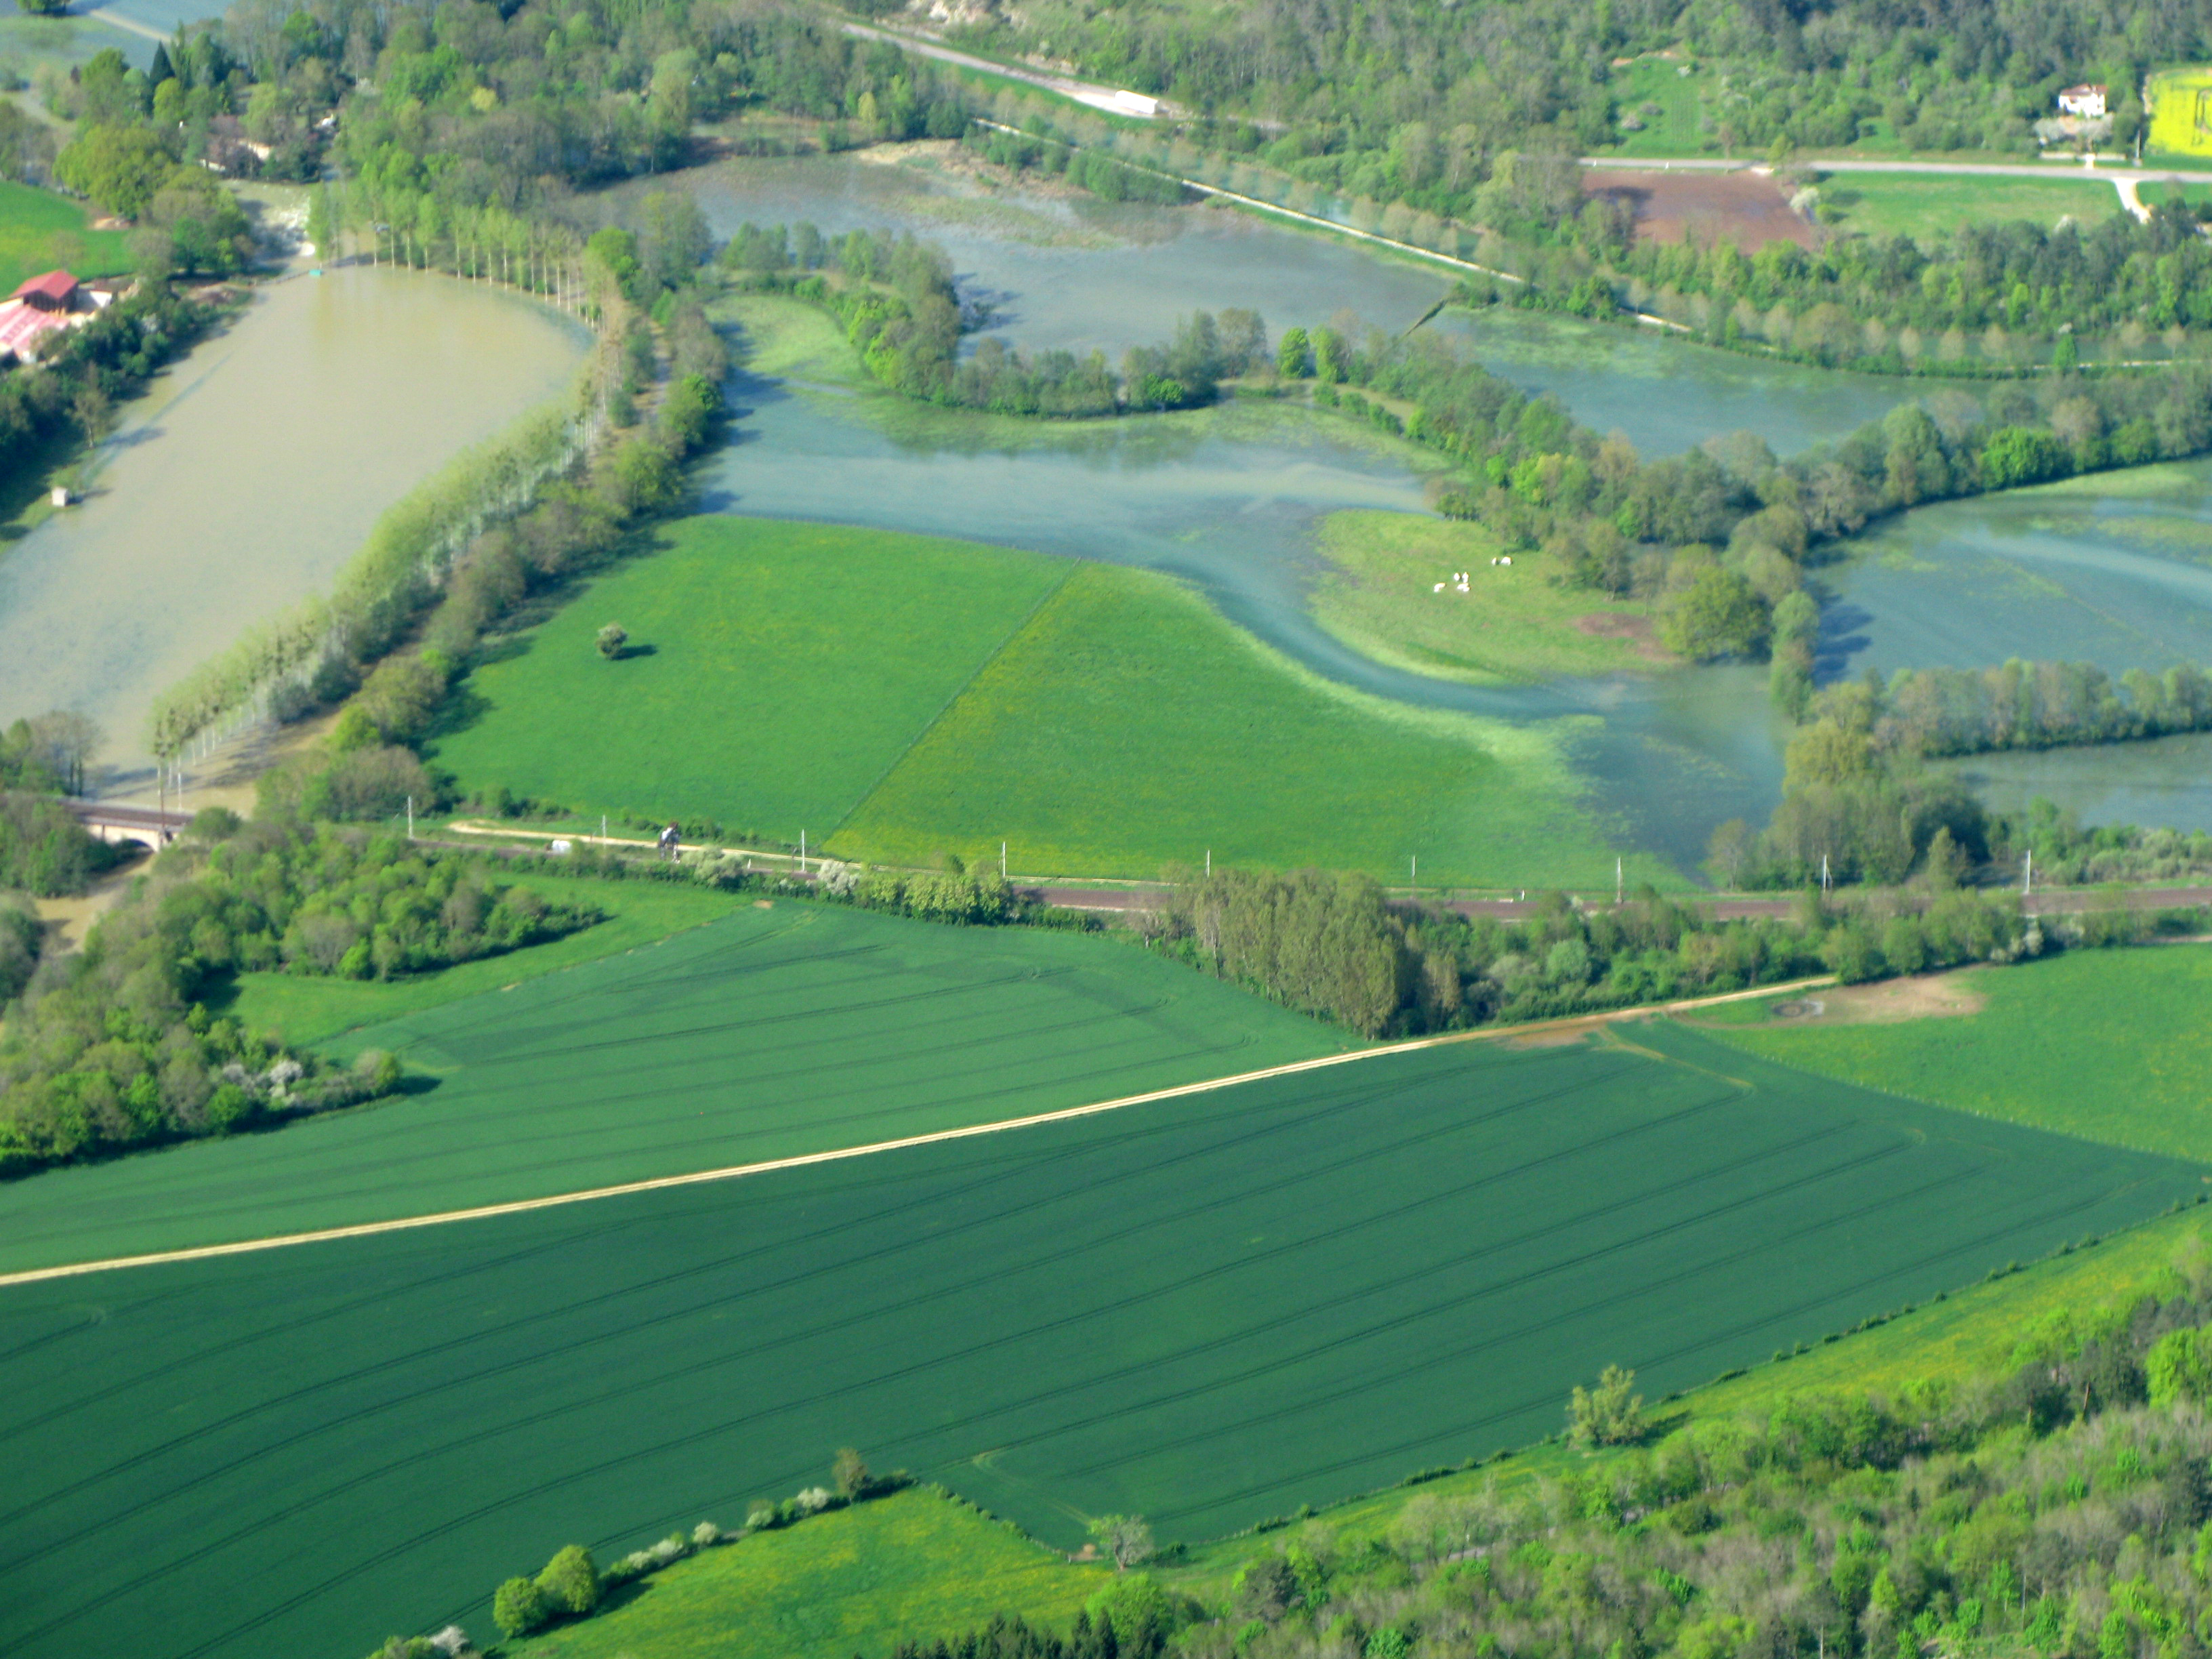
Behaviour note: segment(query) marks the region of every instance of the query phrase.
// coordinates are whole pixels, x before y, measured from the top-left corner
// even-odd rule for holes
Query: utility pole
[[[1824,852],[1822,860],[1821,878],[1821,886],[1824,896],[1831,890],[1831,878],[1828,855]]]
[[[2033,854],[2031,848],[2026,854],[2024,874],[2023,896],[2032,896],[2033,887]]]
[[[406,798],[407,838],[411,842],[415,839],[413,799],[411,794]]]
[[[799,853],[799,870],[802,874],[805,872],[807,858],[806,847],[806,831],[802,828]]]
[[[1413,855],[1410,863],[1409,882],[1413,896],[1418,898],[1418,855]]]
[[[1211,861],[1210,847],[1206,852],[1205,868],[1206,877],[1210,878]]]
[[[1002,840],[1001,856],[1001,878],[1003,882],[1007,879],[1007,843]]]
[[[602,831],[600,839],[603,848],[608,842],[608,816],[603,813],[602,819]]]
[[[1625,900],[1625,872],[1624,861],[1621,856],[1617,855],[1616,863],[1616,908],[1620,907]]]

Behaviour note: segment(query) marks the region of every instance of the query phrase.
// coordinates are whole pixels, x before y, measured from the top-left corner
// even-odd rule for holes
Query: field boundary
[[[1596,1028],[1607,1024],[1825,987],[1836,982],[1834,975],[1826,975],[1727,994],[1403,1041],[1050,1111],[861,1145],[452,1211],[136,1255],[58,1265],[0,1274],[0,1288],[129,1268],[199,1261],[518,1214],[632,1194],[727,1181],[1094,1116],[1139,1105],[1218,1091],[1241,1085],[1392,1055],[1474,1042],[1516,1038],[1546,1031]]]

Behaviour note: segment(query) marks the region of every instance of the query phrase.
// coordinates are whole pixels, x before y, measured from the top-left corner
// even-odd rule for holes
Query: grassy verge
[[[1461,884],[1601,884],[1613,877],[1613,854],[1583,810],[1556,732],[1409,708],[1322,681],[1255,641],[1183,586],[1163,575],[940,540],[863,530],[712,517],[675,526],[665,550],[603,580],[471,678],[434,757],[474,791],[509,790],[575,811],[713,818],[728,829],[857,859],[920,865],[949,853],[996,860],[1001,842],[1024,872],[1148,878],[1175,860],[1358,868],[1389,878],[1418,856],[1425,879]],[[612,664],[598,659],[592,637],[606,621],[621,621],[642,654]],[[1649,860],[1644,876],[1676,880]]]
[[[775,1655],[779,1659],[877,1659],[900,1640],[957,1637],[1006,1611],[1063,1629],[1109,1576],[1103,1565],[1073,1565],[1005,1525],[925,1490],[909,1490],[702,1553],[658,1573],[619,1605],[589,1620],[504,1648],[517,1659],[718,1659],[732,1655]]]
[[[1334,566],[1316,584],[1310,598],[1316,617],[1329,632],[1375,660],[1425,674],[1475,683],[1534,682],[1559,677],[1644,672],[1669,659],[1650,643],[1650,605],[1618,600],[1560,583],[1554,557],[1540,550],[1516,555],[1510,568],[1492,563],[1502,550],[1492,536],[1479,526],[1389,512],[1346,512],[1330,515],[1321,526],[1318,547]],[[1461,594],[1449,579],[1455,572],[1471,573],[1470,593]]]
[[[89,216],[82,205],[58,194],[19,183],[0,180],[0,300],[27,278],[64,264],[80,278],[114,274],[131,268],[125,235],[122,232],[91,230]]]
[[[1879,237],[1905,234],[1928,246],[1947,238],[1962,224],[2033,219],[2049,228],[2068,215],[2086,225],[2122,211],[2117,191],[2108,180],[2055,176],[2049,179],[1924,174],[1874,174],[1852,172],[1823,175],[1819,185],[1823,205],[1836,211],[1840,228]]]
[[[2203,1041],[2203,1012],[2212,989],[2212,949],[2181,945],[2112,951],[2081,951],[1970,975],[1987,1006],[1968,1016],[1828,1026],[1761,1018],[1771,1004],[1753,1001],[1732,1011],[1740,1022],[1712,1033],[1729,1043],[1792,1066],[2013,1121],[2127,1146],[2212,1162],[2212,1045]]]

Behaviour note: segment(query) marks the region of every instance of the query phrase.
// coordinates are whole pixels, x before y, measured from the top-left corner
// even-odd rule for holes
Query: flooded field
[[[441,277],[353,268],[272,285],[232,327],[170,368],[105,447],[88,500],[0,549],[0,723],[59,706],[89,713],[107,730],[110,763],[143,764],[144,715],[155,696],[252,624],[328,585],[381,512],[453,456],[565,388],[582,353],[583,332],[535,303]]]
[[[1250,403],[1139,422],[1024,422],[908,405],[859,379],[832,330],[804,349],[772,352],[733,380],[732,439],[697,474],[708,510],[927,532],[1164,570],[1196,583],[1230,618],[1328,678],[1406,702],[1523,720],[1594,714],[1576,752],[1595,809],[1630,842],[1692,866],[1716,823],[1771,809],[1784,740],[1756,666],[1524,687],[1467,686],[1376,664],[1320,629],[1308,607],[1318,520],[1342,509],[1425,511],[1435,459],[1351,422]],[[354,270],[277,285],[236,328],[173,371],[112,443],[93,500],[0,554],[0,719],[69,703],[99,717],[128,759],[152,695],[256,621],[326,584],[379,511],[454,453],[562,386],[581,335],[529,303],[444,278]],[[1248,306],[1279,328],[1353,315],[1392,330],[1413,325],[1449,290],[1447,276],[1218,210],[1152,208],[991,185],[944,145],[883,157],[734,160],[611,191],[600,204],[614,217],[651,188],[691,188],[721,235],[745,221],[907,229],[947,246],[967,294],[991,303],[990,331],[1026,348],[1108,349],[1162,337],[1191,309]],[[2112,669],[2212,660],[2212,465],[2160,469],[1912,513],[1820,574],[1827,604],[1822,675],[2039,656],[2093,659]],[[1843,434],[1910,392],[1910,383],[1815,373],[1628,331],[1503,308],[1434,319],[1516,385],[1557,392],[1583,421],[1657,454],[1748,428],[1784,454]],[[2087,817],[2212,818],[2200,786],[2162,782],[2203,771],[2197,751],[2148,745],[2068,757],[2004,757],[1985,769],[1994,793],[2059,793]]]

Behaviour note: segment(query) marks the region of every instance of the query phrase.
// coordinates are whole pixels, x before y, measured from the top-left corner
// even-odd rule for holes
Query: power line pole
[[[411,794],[406,798],[407,838],[411,842],[415,839],[413,799]]]
[[[1616,908],[1620,907],[1625,901],[1625,883],[1624,860],[1617,854],[1616,864]]]
[[[1001,878],[1004,883],[1007,878],[1007,843],[1002,840],[1001,856]]]
[[[2031,848],[2026,854],[2024,874],[2023,897],[2032,896],[2033,887],[2033,854]]]

